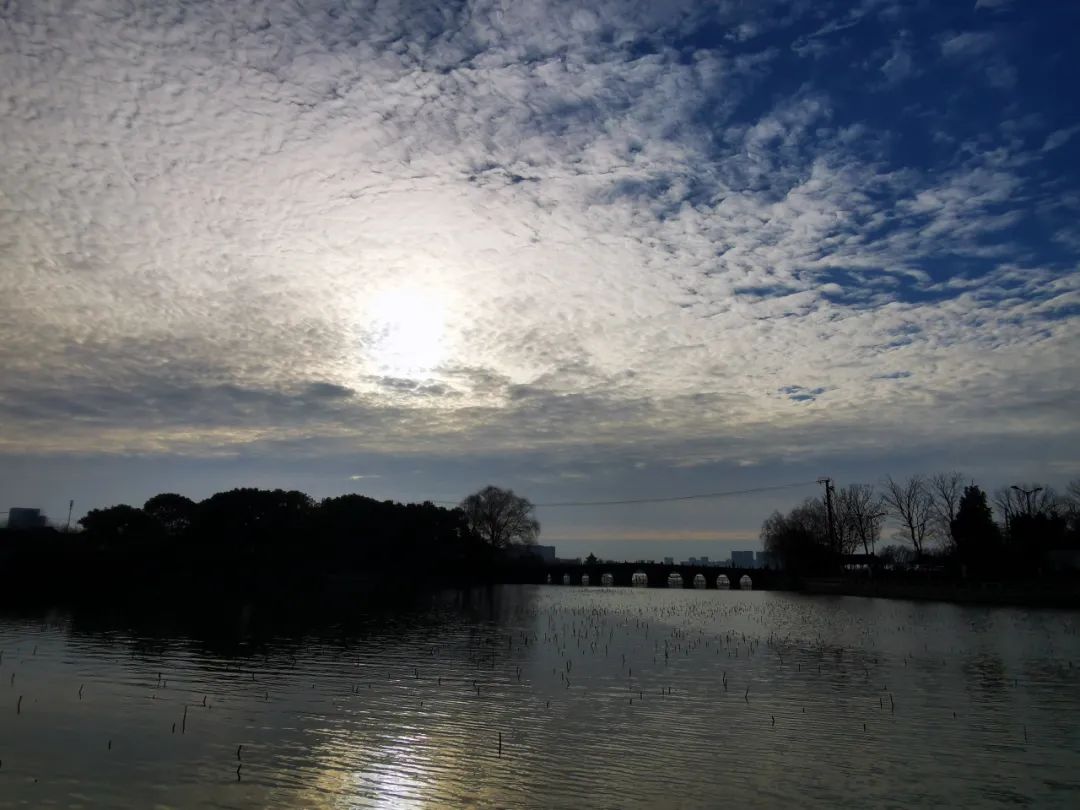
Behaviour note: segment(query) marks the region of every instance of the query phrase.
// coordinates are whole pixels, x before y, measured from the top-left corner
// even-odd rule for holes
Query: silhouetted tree
[[[492,486],[488,486],[464,499],[459,507],[463,513],[470,529],[493,548],[501,549],[513,543],[534,544],[541,526],[534,516],[534,507],[528,499],[518,496],[511,490],[505,490]]]
[[[143,509],[145,513],[159,522],[168,535],[177,536],[187,533],[191,528],[196,518],[198,507],[194,501],[182,495],[170,493],[162,493],[152,497],[144,504]]]
[[[1001,516],[1007,534],[1011,533],[1011,524],[1016,517],[1023,515],[1034,516],[1048,513],[1056,507],[1058,498],[1053,488],[1043,485],[1031,483],[1024,483],[1017,485],[1000,487],[994,494],[994,505]]]
[[[357,494],[349,494],[325,499],[319,504],[317,520],[318,533],[325,541],[341,547],[349,553],[368,553],[388,544],[390,537],[395,531],[399,505],[391,501],[381,501]]]
[[[594,553],[590,553],[585,560],[585,564],[591,566],[598,564],[598,559]]]
[[[934,474],[927,483],[927,489],[932,503],[932,533],[943,539],[949,547],[955,546],[956,540],[952,528],[964,490],[964,475],[958,472],[952,471]]]
[[[836,491],[835,503],[836,522],[840,530],[837,534],[844,539],[841,544],[844,553],[852,553],[860,544],[865,554],[872,554],[876,543],[880,537],[880,532],[887,511],[881,497],[870,484],[851,484]]]
[[[915,560],[915,554],[913,550],[903,545],[891,544],[884,547],[880,552],[879,557],[884,566],[902,569],[906,568],[913,564]]]
[[[160,523],[140,509],[127,505],[117,505],[108,508],[92,510],[79,521],[89,539],[100,541],[106,544],[119,542],[126,543],[134,541],[151,541],[160,539],[164,530]]]
[[[891,514],[902,527],[911,543],[914,552],[919,556],[923,555],[925,542],[929,531],[932,514],[932,501],[924,478],[918,475],[914,475],[901,483],[889,477],[886,479],[883,498]]]
[[[1080,539],[1076,531],[1076,517],[1073,511],[1068,490],[1065,498],[1059,498],[1053,488],[1043,485],[1024,483],[1018,485],[1000,488],[995,494],[995,505],[1004,518],[1006,536],[1010,552],[1019,561],[1034,569],[1041,568],[1045,561],[1046,552],[1057,549],[1080,547]]]
[[[532,554],[514,562],[500,549],[504,542],[529,542],[539,529],[527,501],[505,492],[507,498],[484,497],[484,505],[506,507],[497,517],[495,544],[473,532],[461,508],[448,509],[429,502],[404,504],[350,495],[314,503],[304,492],[246,488],[217,493],[198,504],[171,492],[150,497],[144,510],[125,505],[93,510],[79,521],[85,530],[79,535],[29,538],[0,529],[0,599],[16,591],[51,601],[67,598],[128,600],[155,597],[163,589],[194,604],[226,597],[284,602],[298,596],[330,601],[357,593],[491,580],[506,576],[521,576],[520,568],[541,565]],[[41,572],[49,565],[48,587],[21,587],[24,572]],[[500,491],[491,489],[477,495],[498,495]],[[524,575],[536,580],[536,571]]]
[[[1067,530],[1070,536],[1070,547],[1077,547],[1080,543],[1080,479],[1073,479],[1067,486],[1065,494],[1062,499],[1062,506],[1067,525]]]
[[[964,488],[963,493],[957,505],[956,514],[950,525],[950,535],[953,539],[957,555],[962,562],[977,568],[984,568],[1001,553],[1001,537],[999,529],[995,522],[985,493],[976,485],[971,485]]]
[[[836,561],[830,543],[826,505],[819,499],[811,497],[785,515],[775,512],[762,524],[760,536],[766,551],[772,553],[784,569],[795,574],[817,573],[827,569]]]
[[[238,540],[263,541],[273,538],[278,538],[304,530],[313,516],[314,504],[310,497],[300,491],[270,490],[241,488],[215,494],[200,503],[198,509],[198,531],[209,537],[230,536]]]
[[[1047,552],[1068,547],[1067,520],[1054,506],[1045,511],[1034,514],[1022,514],[1015,517],[1010,524],[1009,542],[1013,552],[1030,567],[1040,567]]]
[[[1080,513],[1080,479],[1073,479],[1068,484],[1063,499],[1067,505],[1068,511],[1074,513]]]

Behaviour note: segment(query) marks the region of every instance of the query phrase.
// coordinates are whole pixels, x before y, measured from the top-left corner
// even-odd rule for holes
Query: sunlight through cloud
[[[396,287],[377,294],[369,303],[366,314],[367,345],[370,361],[381,374],[409,378],[429,375],[445,356],[446,346],[446,310],[443,301],[433,292],[411,287]]]

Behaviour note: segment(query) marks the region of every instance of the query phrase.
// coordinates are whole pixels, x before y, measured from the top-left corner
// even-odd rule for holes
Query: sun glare
[[[441,360],[444,353],[446,309],[438,296],[428,291],[411,288],[395,288],[376,295],[370,303],[367,322],[370,336],[371,358],[383,373],[401,376],[424,374],[431,371]]]

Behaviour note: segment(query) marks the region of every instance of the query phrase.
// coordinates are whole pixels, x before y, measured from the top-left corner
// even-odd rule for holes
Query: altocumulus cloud
[[[593,447],[682,464],[830,447],[901,444],[913,433],[930,442],[1033,435],[1066,448],[1080,438],[1073,396],[1080,357],[1076,223],[1080,210],[1076,102],[1054,92],[1053,77],[1076,74],[1063,3],[1041,20],[1022,4],[846,2],[275,2],[13,2],[4,3],[0,33],[0,192],[0,450],[7,452],[216,452],[268,442],[370,452],[574,452]]]

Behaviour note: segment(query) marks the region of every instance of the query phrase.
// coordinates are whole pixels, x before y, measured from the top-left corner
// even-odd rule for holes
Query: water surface
[[[721,804],[813,807],[1080,806],[1080,614],[765,592],[604,589],[551,586],[500,588],[442,595],[419,607],[296,632],[255,633],[250,610],[224,615],[230,634],[210,639],[173,629],[164,633],[118,618],[88,623],[78,614],[0,620],[0,807],[632,807],[714,807]]]

